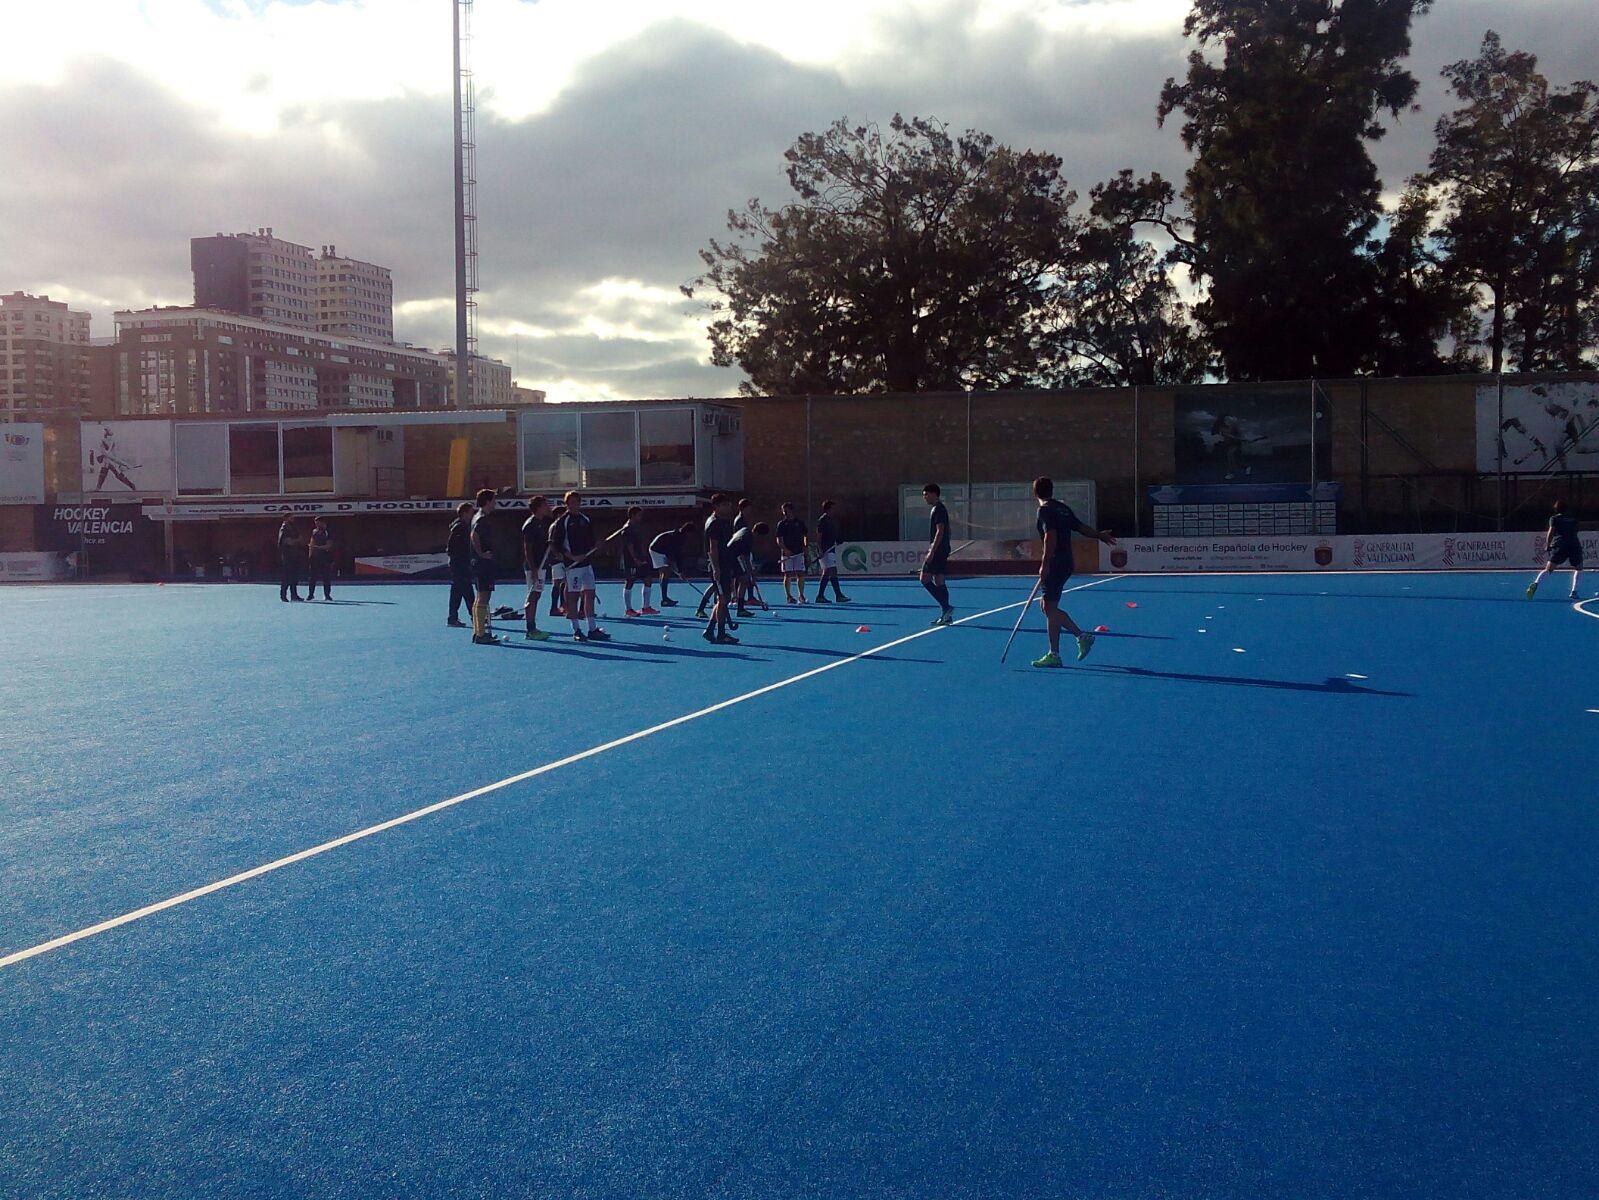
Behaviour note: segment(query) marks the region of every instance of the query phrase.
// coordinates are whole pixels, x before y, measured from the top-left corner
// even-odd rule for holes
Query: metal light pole
[[[471,402],[470,384],[471,338],[469,316],[468,223],[466,109],[464,101],[463,38],[463,6],[472,0],[450,0],[452,10],[454,150],[454,212],[456,323],[455,399],[457,407],[467,407]]]

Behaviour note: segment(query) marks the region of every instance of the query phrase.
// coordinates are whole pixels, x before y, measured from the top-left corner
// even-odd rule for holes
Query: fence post
[[[1497,485],[1496,522],[1497,531],[1503,532],[1505,523],[1506,479],[1504,455],[1504,391],[1503,372],[1496,372],[1497,406],[1497,424],[1495,428]]]
[[[1140,455],[1141,432],[1140,415],[1141,385],[1135,384],[1133,402],[1133,537],[1142,537],[1141,516],[1141,488]]]

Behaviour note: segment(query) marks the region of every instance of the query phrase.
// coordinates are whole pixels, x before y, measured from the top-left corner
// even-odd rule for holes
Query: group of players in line
[[[611,635],[597,623],[594,557],[608,543],[620,541],[626,617],[659,616],[652,602],[653,587],[660,586],[662,608],[678,605],[668,594],[673,576],[685,583],[691,536],[700,527],[710,578],[695,615],[707,621],[702,636],[713,645],[736,645],[734,617],[752,616],[751,605],[767,608],[760,594],[755,562],[756,538],[775,535],[786,603],[806,605],[806,579],[813,566],[822,572],[814,604],[850,603],[839,586],[836,502],[823,502],[814,538],[792,503],[783,503],[776,528],[755,519],[752,501],[716,493],[703,525],[691,520],[650,537],[643,527],[644,509],[634,506],[621,527],[602,540],[583,508],[583,495],[574,489],[557,505],[544,495],[534,497],[520,533],[527,592],[523,616],[526,640],[544,641],[552,635],[537,625],[545,589],[550,588],[549,617],[567,619],[576,641],[609,641]],[[1078,660],[1087,656],[1095,640],[1060,608],[1060,598],[1072,573],[1072,533],[1114,545],[1114,537],[1084,524],[1069,507],[1053,498],[1053,481],[1041,476],[1032,487],[1039,506],[1036,528],[1042,543],[1038,590],[1048,629],[1049,651],[1032,665],[1059,668],[1061,632],[1076,638]],[[486,523],[497,502],[496,492],[484,488],[473,503],[460,504],[446,544],[452,575],[449,624],[460,627],[459,605],[469,604],[475,644],[497,644],[490,628],[492,596],[500,570]],[[929,546],[918,577],[940,608],[934,626],[952,625],[955,619],[946,577],[952,549],[950,518],[937,484],[929,483],[922,492],[929,509]],[[634,608],[636,588],[642,588],[642,607]]]

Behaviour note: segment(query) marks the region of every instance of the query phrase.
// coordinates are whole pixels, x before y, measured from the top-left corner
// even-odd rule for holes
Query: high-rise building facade
[[[191,238],[191,263],[195,284],[195,307],[235,313],[271,323],[307,329],[318,329],[318,265],[311,248],[277,238],[270,227],[252,233]]]
[[[30,420],[41,417],[86,415],[90,398],[89,360],[90,336],[90,313],[72,310],[67,304],[18,291],[0,297],[0,419]]]
[[[317,280],[317,331],[330,336],[389,343],[394,341],[392,276],[388,268],[338,255],[335,246],[322,247],[321,256],[316,260]]]
[[[502,361],[474,354],[471,363],[470,399],[464,405],[456,398],[455,407],[509,407],[513,402],[513,388],[514,384],[511,367]],[[452,382],[455,357],[453,350],[440,351],[439,357],[449,364],[452,372]]]
[[[414,348],[327,336],[231,313],[192,308],[159,308],[116,313],[117,335],[114,370],[117,413],[131,415],[264,412],[313,409],[444,408],[450,403],[448,367],[440,356]]]

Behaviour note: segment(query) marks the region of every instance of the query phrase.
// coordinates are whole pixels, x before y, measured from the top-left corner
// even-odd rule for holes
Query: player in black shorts
[[[821,512],[816,523],[817,565],[821,572],[816,603],[823,604],[834,602],[827,599],[826,592],[827,586],[831,581],[835,602],[848,603],[850,598],[842,594],[838,583],[839,539],[835,500],[828,499],[821,505]]]
[[[323,589],[324,600],[331,600],[331,585],[334,573],[334,548],[331,533],[323,516],[316,516],[313,520],[313,527],[309,537],[308,554],[308,589],[307,600],[313,600],[318,581]]]
[[[451,575],[451,582],[448,625],[452,627],[465,627],[459,618],[460,607],[464,602],[469,614],[474,604],[470,536],[474,505],[464,501],[457,506],[455,521],[450,524],[447,537],[446,551]]]
[[[534,496],[530,504],[530,514],[521,527],[521,535],[527,591],[524,616],[526,640],[545,641],[551,636],[537,627],[537,614],[548,566],[549,550],[550,503],[546,496]]]
[[[941,614],[932,624],[936,626],[953,624],[953,611],[945,579],[951,544],[949,515],[941,499],[941,489],[936,483],[928,483],[923,490],[924,501],[930,506],[930,544],[919,574],[921,584],[941,607]]]
[[[628,617],[652,616],[659,614],[650,601],[655,575],[649,552],[649,539],[643,528],[643,509],[639,506],[630,506],[624,525],[607,537],[606,542],[621,539],[621,551],[624,574],[624,615]],[[637,610],[634,605],[634,587],[640,584],[644,587],[643,607]]]
[[[704,526],[704,541],[712,575],[712,587],[707,589],[706,597],[714,596],[711,614],[703,634],[705,640],[718,644],[737,644],[737,640],[728,634],[728,606],[733,590],[738,565],[728,548],[733,534],[729,497],[718,492],[711,500],[712,512]]]
[[[662,532],[651,541],[648,548],[652,567],[658,572],[662,607],[675,607],[679,602],[669,598],[668,578],[675,573],[679,579],[685,579],[682,566],[686,556],[687,539],[697,524],[689,520],[678,528]]]
[[[1573,572],[1570,599],[1577,600],[1580,575],[1584,567],[1584,556],[1579,522],[1567,512],[1564,501],[1555,501],[1546,536],[1546,564],[1527,589],[1527,598],[1533,598],[1541,581],[1555,569],[1568,564]]]
[[[475,592],[472,610],[474,644],[498,644],[498,639],[490,629],[490,602],[495,584],[497,566],[492,548],[490,515],[496,505],[496,493],[491,489],[484,488],[476,494],[477,512],[471,522],[470,541],[475,587]]]
[[[1039,477],[1033,483],[1033,493],[1039,505],[1036,527],[1043,544],[1039,573],[1041,594],[1040,599],[1048,628],[1049,652],[1031,664],[1040,668],[1060,667],[1059,645],[1061,629],[1069,631],[1077,641],[1079,662],[1087,656],[1095,641],[1093,635],[1082,630],[1060,606],[1060,599],[1072,571],[1071,536],[1074,532],[1107,544],[1115,544],[1115,537],[1084,524],[1067,505],[1053,498],[1053,483],[1049,477]]]

